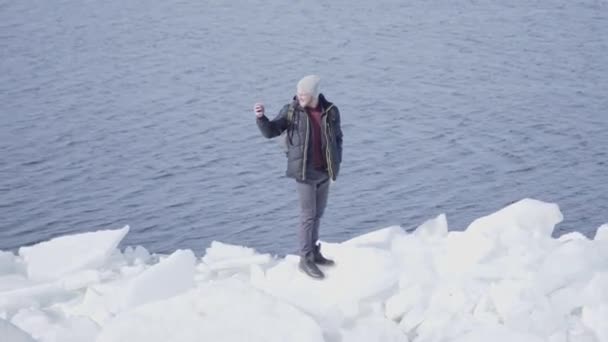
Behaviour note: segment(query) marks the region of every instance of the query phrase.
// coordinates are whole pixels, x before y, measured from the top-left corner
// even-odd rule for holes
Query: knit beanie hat
[[[306,93],[310,94],[314,97],[317,98],[320,92],[319,89],[320,77],[315,75],[308,75],[303,78],[298,82],[297,87],[297,93]]]

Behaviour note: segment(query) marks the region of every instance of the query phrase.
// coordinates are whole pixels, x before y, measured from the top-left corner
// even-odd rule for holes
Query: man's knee
[[[303,223],[307,223],[314,222],[317,218],[317,211],[313,209],[308,208],[306,209],[302,209],[300,212],[300,218]]]
[[[316,214],[315,218],[316,216],[316,219],[320,219],[323,215],[324,214],[324,210],[323,208],[318,210],[317,210]]]

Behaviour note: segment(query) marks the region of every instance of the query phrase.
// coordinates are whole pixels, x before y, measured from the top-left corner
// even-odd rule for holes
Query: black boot
[[[336,263],[333,260],[325,258],[321,253],[320,250],[321,245],[319,243],[314,246],[314,252],[313,250],[314,256],[314,261],[316,264],[328,266],[332,266]]]
[[[314,254],[310,253],[303,257],[300,257],[299,268],[305,273],[311,277],[316,279],[320,279],[324,278],[324,274],[317,266],[314,261]]]

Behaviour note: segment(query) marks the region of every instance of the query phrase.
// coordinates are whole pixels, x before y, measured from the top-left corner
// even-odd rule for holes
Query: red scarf
[[[326,161],[323,154],[322,147],[322,143],[321,136],[322,132],[321,125],[321,121],[322,109],[319,103],[316,108],[306,108],[309,117],[311,122],[312,134],[311,139],[312,157],[313,167],[317,169],[324,170],[326,167]]]

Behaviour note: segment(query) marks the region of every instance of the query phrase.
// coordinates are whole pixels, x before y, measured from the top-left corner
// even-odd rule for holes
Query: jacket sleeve
[[[288,125],[288,121],[287,116],[289,105],[285,105],[274,119],[270,120],[265,116],[263,116],[260,118],[256,118],[257,125],[261,132],[263,136],[269,139],[280,135],[283,131],[287,129]]]
[[[337,107],[335,107],[335,119],[336,117],[335,126],[335,134],[336,136],[337,148],[339,156],[339,160],[342,161],[342,150],[343,134],[341,128],[341,124],[340,113]]]

